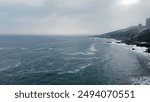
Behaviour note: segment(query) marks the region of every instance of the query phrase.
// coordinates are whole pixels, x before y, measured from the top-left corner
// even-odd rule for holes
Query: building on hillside
[[[143,25],[142,24],[138,24],[138,30],[142,30],[143,29]]]
[[[150,28],[150,17],[146,19],[146,27],[149,28]]]

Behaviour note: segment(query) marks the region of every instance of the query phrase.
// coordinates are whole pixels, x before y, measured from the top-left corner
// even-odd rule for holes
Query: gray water
[[[108,39],[99,39],[101,38],[94,39],[87,37],[82,36],[77,37],[49,36],[0,36],[0,84],[22,85],[112,85],[116,85],[145,84],[150,84],[150,71],[148,63],[149,59],[148,57],[134,52],[117,45],[112,44],[108,43]]]

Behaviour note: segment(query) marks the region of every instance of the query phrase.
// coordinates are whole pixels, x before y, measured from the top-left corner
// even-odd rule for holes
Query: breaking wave
[[[95,46],[96,45],[92,44],[89,49],[90,52],[94,52],[98,51],[95,47]]]
[[[64,74],[74,74],[79,72],[87,68],[88,67],[94,65],[92,64],[87,64],[82,66],[78,69],[77,69],[70,71],[65,71],[67,72],[60,70],[59,71],[61,72],[58,72],[59,75]]]
[[[135,52],[140,53],[147,56],[148,54],[150,57],[150,54],[146,52],[144,52],[148,49],[146,47],[142,47],[134,45],[128,45],[124,43],[119,42],[121,41],[113,40],[111,43],[111,44],[116,45],[122,46],[123,48],[128,49]],[[120,43],[117,43],[118,42]]]
[[[98,57],[66,57],[65,60],[87,60],[98,59]]]
[[[148,76],[145,76],[141,77],[131,78],[131,81],[133,85],[150,85],[150,77],[149,76],[147,77]]]
[[[88,56],[95,55],[95,52],[99,51],[96,49],[94,44],[92,44],[88,49],[87,51],[83,52],[78,52],[66,53],[66,55],[72,56],[76,56],[83,55]]]

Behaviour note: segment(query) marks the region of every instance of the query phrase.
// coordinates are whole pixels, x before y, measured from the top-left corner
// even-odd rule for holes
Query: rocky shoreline
[[[122,30],[115,31],[108,33],[100,35],[93,36],[93,37],[106,38],[110,38],[122,41],[120,42],[117,43],[124,43],[128,45],[135,45],[141,47],[145,47],[148,49],[144,52],[150,53],[150,30],[149,28],[145,29],[139,31],[137,27],[129,27],[131,28],[127,28]]]
[[[141,47],[146,47],[148,49],[144,52],[150,53],[150,43],[144,42],[131,42],[133,43],[126,41],[121,41],[121,42],[126,44],[129,45],[135,45]],[[134,50],[134,49],[133,48],[133,50]]]

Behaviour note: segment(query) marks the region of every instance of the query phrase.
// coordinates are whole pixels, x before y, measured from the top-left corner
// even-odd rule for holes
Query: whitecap
[[[96,45],[92,44],[89,49],[90,52],[94,52],[98,51],[95,47],[95,46]]]
[[[56,69],[58,75],[61,75],[67,73],[62,69]]]
[[[59,75],[66,74],[66,72],[65,71],[61,71],[56,73]]]
[[[98,59],[98,57],[66,57],[65,60],[87,60]]]
[[[73,71],[67,71],[67,73],[74,74],[80,71],[80,69],[77,69]]]
[[[8,65],[9,64],[4,64],[6,65],[1,68],[0,67],[0,71],[4,71],[10,69],[11,68],[15,68],[20,66],[21,64],[21,62],[17,62],[19,63],[15,63]]]
[[[121,46],[126,49],[128,49],[134,52],[142,54],[148,56],[150,56],[150,54],[144,51],[148,50],[147,49],[147,47],[142,47],[135,45],[128,45],[124,43],[122,43],[121,42],[117,40],[113,40],[111,44],[112,44],[116,45]],[[119,42],[121,43],[117,43],[118,42]]]
[[[75,52],[71,53],[66,53],[66,55],[73,56],[81,55],[85,55],[85,53],[81,52]]]
[[[77,58],[80,59],[87,60],[98,59],[98,57],[90,57],[86,58]]]
[[[95,52],[98,51],[95,47],[95,45],[93,43],[90,47],[89,49],[88,47],[88,50],[84,52],[78,52],[66,53],[66,55],[73,56],[85,55],[90,56],[91,55],[95,55]]]
[[[68,73],[72,74],[76,72],[74,71],[67,71],[67,73]]]
[[[86,53],[86,55],[95,55],[95,52],[99,51],[96,49],[94,44],[92,44]]]
[[[95,52],[86,52],[86,55],[95,55]]]
[[[131,78],[131,81],[133,85],[150,85],[150,77],[148,76],[149,77],[145,76],[143,76],[141,77]]]
[[[58,70],[58,74],[60,75],[69,73],[67,74],[74,74],[80,72],[82,70],[83,70],[88,67],[94,64],[87,64],[85,65],[84,65],[77,69],[73,70],[65,71],[67,72],[60,70]]]
[[[22,47],[19,49],[24,50],[28,49],[29,48]]]
[[[16,63],[15,67],[17,67],[21,65],[21,62],[17,62],[19,63]]]
[[[69,54],[73,56],[84,55],[94,55],[96,53],[94,52],[86,51],[88,52],[83,53],[85,52],[76,52]]]
[[[67,73],[73,74],[79,72],[84,69],[94,64],[87,64],[80,67],[81,68],[71,71],[67,71]]]
[[[102,62],[106,62],[110,60],[111,58],[111,57],[107,55],[106,54],[102,60]]]
[[[81,69],[84,69],[94,64],[88,64],[81,66],[80,70]]]

